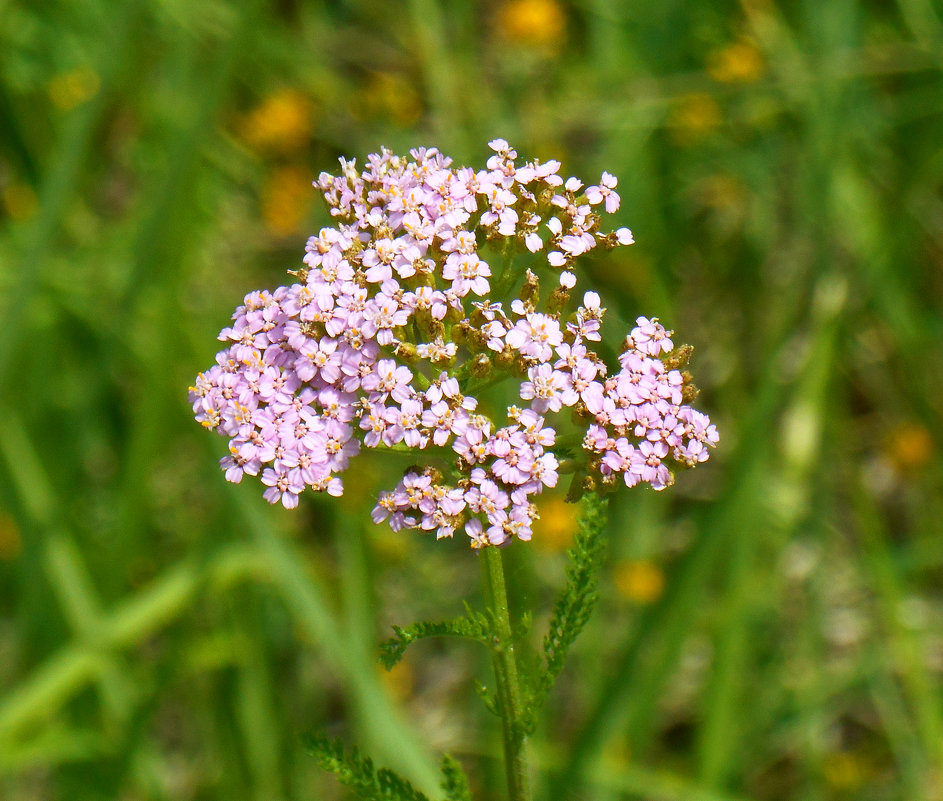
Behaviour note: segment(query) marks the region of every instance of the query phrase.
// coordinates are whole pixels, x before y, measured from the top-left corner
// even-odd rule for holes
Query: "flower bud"
[[[534,306],[539,298],[539,278],[528,268],[526,272],[525,282],[519,294],[520,299],[527,305]]]
[[[401,340],[396,346],[394,350],[395,355],[407,363],[413,363],[417,361],[419,357],[418,356],[416,345]]]
[[[470,326],[465,321],[461,321],[450,329],[450,340],[460,347],[464,345],[468,342],[470,330]]]
[[[699,390],[693,383],[693,377],[688,371],[684,371],[682,374],[683,385],[682,383],[682,399],[684,403],[690,403],[698,396]]]
[[[432,271],[429,267],[427,260],[421,258],[413,259],[412,266],[415,271],[414,280],[417,286],[426,286],[435,287],[435,278]]]
[[[507,346],[495,356],[494,362],[499,368],[507,370],[513,365],[517,354],[513,349]]]
[[[491,360],[487,354],[481,353],[471,362],[470,373],[476,378],[484,378],[491,374],[492,368],[492,364]]]
[[[599,488],[609,493],[618,486],[619,476],[615,472],[599,476],[599,481],[603,486]]]
[[[454,343],[459,346],[464,346],[469,350],[473,352],[480,352],[486,350],[487,346],[486,340],[482,332],[468,323],[470,322],[464,320],[451,327],[451,338]]]
[[[570,290],[563,286],[558,286],[550,295],[547,302],[547,309],[549,314],[554,315],[559,313],[566,305],[569,301],[570,295]]]
[[[693,346],[685,344],[676,348],[662,359],[665,366],[668,370],[676,369],[687,364],[693,352]]]

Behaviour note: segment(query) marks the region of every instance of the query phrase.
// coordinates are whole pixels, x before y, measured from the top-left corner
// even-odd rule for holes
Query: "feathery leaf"
[[[579,518],[579,527],[573,544],[568,552],[569,562],[566,572],[566,584],[554,607],[548,629],[543,642],[545,664],[535,685],[530,688],[525,718],[525,728],[528,734],[533,733],[538,713],[555,681],[562,669],[571,646],[588,621],[598,599],[598,577],[606,547],[602,533],[607,521],[607,500],[593,494],[587,494],[581,500],[582,512]]]
[[[467,776],[458,760],[446,754],[442,758],[441,769],[443,776],[442,787],[446,794],[445,801],[472,801],[471,793]]]
[[[484,614],[475,612],[466,605],[466,615],[449,620],[436,622],[419,621],[405,627],[393,626],[394,636],[381,644],[379,660],[388,670],[392,669],[402,658],[409,644],[420,639],[441,636],[453,636],[487,643],[491,635],[492,628]]]
[[[339,739],[332,740],[322,735],[311,735],[305,739],[306,750],[316,758],[321,768],[336,775],[341,783],[353,789],[358,796],[365,801],[431,801],[428,797],[414,787],[405,779],[387,768],[376,768],[371,758],[361,755],[356,747],[348,754],[345,750],[343,742]]]

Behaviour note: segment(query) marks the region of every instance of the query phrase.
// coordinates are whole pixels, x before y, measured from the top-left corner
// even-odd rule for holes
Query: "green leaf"
[[[419,791],[406,780],[388,768],[376,768],[370,758],[362,755],[355,747],[348,755],[341,739],[332,740],[320,735],[311,735],[306,738],[305,743],[306,750],[316,758],[321,768],[336,775],[341,783],[353,789],[358,796],[365,801],[431,801],[426,795]]]
[[[484,614],[475,612],[466,605],[466,615],[449,620],[436,622],[420,621],[405,627],[393,626],[394,636],[381,644],[379,660],[388,670],[392,669],[402,658],[408,645],[417,640],[431,637],[448,636],[459,637],[485,643],[491,638],[492,627]]]
[[[471,793],[467,776],[458,760],[448,755],[444,755],[441,764],[441,769],[443,776],[442,787],[446,794],[445,801],[472,801]]]
[[[588,621],[598,599],[598,578],[606,546],[602,533],[607,521],[607,500],[593,494],[586,494],[581,501],[582,511],[579,520],[579,527],[573,544],[568,552],[569,564],[566,570],[566,584],[554,607],[543,645],[545,666],[530,691],[524,718],[525,731],[529,734],[533,733],[538,713],[561,671],[571,647]]]

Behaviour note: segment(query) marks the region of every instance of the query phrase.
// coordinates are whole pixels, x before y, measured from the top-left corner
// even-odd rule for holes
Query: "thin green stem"
[[[530,781],[526,757],[526,738],[523,719],[524,711],[508,605],[501,550],[495,547],[485,547],[482,554],[486,601],[493,614],[495,629],[492,643],[493,663],[496,679],[499,711],[502,719],[506,770],[510,801],[531,801]]]
[[[504,300],[507,294],[513,285],[516,278],[520,277],[524,273],[514,270],[514,262],[513,253],[506,247],[502,257],[502,261],[496,281],[494,283],[493,297]]]

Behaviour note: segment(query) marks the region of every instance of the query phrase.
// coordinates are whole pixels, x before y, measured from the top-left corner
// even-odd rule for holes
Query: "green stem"
[[[526,757],[526,740],[523,721],[524,708],[518,674],[505,582],[501,550],[495,547],[485,547],[482,552],[485,594],[488,605],[494,615],[495,635],[492,643],[493,663],[497,685],[498,705],[502,720],[506,769],[510,801],[531,801],[530,783]]]
[[[496,280],[493,285],[494,287],[492,297],[504,300],[506,295],[513,286],[515,278],[520,277],[523,273],[514,270],[514,263],[513,254],[506,250],[502,260],[502,264]]]

